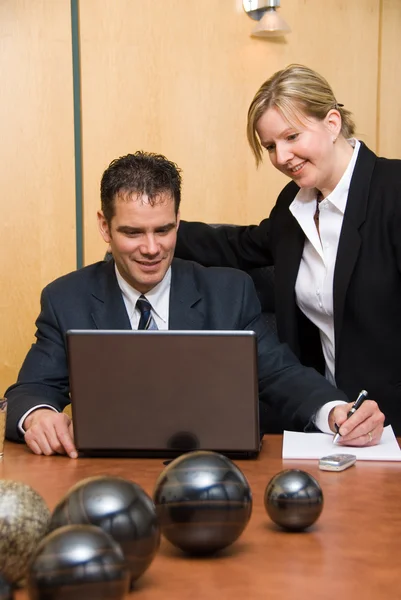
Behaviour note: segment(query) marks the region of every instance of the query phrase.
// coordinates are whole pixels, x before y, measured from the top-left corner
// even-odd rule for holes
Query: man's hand
[[[362,404],[348,420],[347,415],[352,407],[353,403],[339,405],[334,407],[329,414],[329,424],[332,431],[336,432],[335,424],[338,425],[341,437],[338,442],[339,445],[356,446],[372,446],[379,443],[383,432],[383,427],[385,416],[380,410],[376,402],[372,400],[365,400]]]
[[[67,454],[72,458],[77,458],[78,455],[73,440],[73,427],[71,419],[64,413],[58,413],[45,407],[34,411],[27,416],[22,425],[25,430],[25,442],[34,453],[47,455],[58,454]]]

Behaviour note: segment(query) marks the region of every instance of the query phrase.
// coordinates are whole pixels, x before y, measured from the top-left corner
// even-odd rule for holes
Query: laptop
[[[145,456],[173,457],[185,452],[199,449],[216,451],[231,457],[246,458],[256,457],[260,449],[258,385],[257,374],[257,338],[253,331],[157,331],[69,330],[67,334],[71,400],[75,444],[80,455],[107,456]]]

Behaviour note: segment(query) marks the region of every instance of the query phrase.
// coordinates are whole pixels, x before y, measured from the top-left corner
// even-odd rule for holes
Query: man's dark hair
[[[125,196],[130,194],[147,195],[151,205],[157,204],[161,193],[170,193],[174,199],[176,216],[177,215],[181,199],[181,171],[176,164],[168,160],[162,155],[138,151],[134,154],[128,154],[112,161],[103,174],[101,181],[101,206],[105,218],[109,224],[114,214],[114,202],[117,195]]]

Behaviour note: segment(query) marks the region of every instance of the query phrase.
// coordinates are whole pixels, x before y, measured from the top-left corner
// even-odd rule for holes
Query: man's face
[[[116,197],[114,201],[114,215],[109,226],[101,210],[98,214],[98,222],[100,231],[103,238],[109,245],[120,274],[129,284],[139,292],[145,294],[159,283],[164,277],[172,261],[176,244],[179,216],[175,214],[175,204],[172,195],[168,193],[160,193],[153,207],[149,202],[147,195],[138,196],[134,195],[122,198]]]

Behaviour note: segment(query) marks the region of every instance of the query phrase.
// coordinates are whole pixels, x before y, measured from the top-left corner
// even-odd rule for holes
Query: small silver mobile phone
[[[322,457],[319,461],[319,467],[321,470],[336,471],[340,471],[344,470],[353,465],[356,461],[356,456],[351,454],[346,454],[339,453],[335,454]]]

